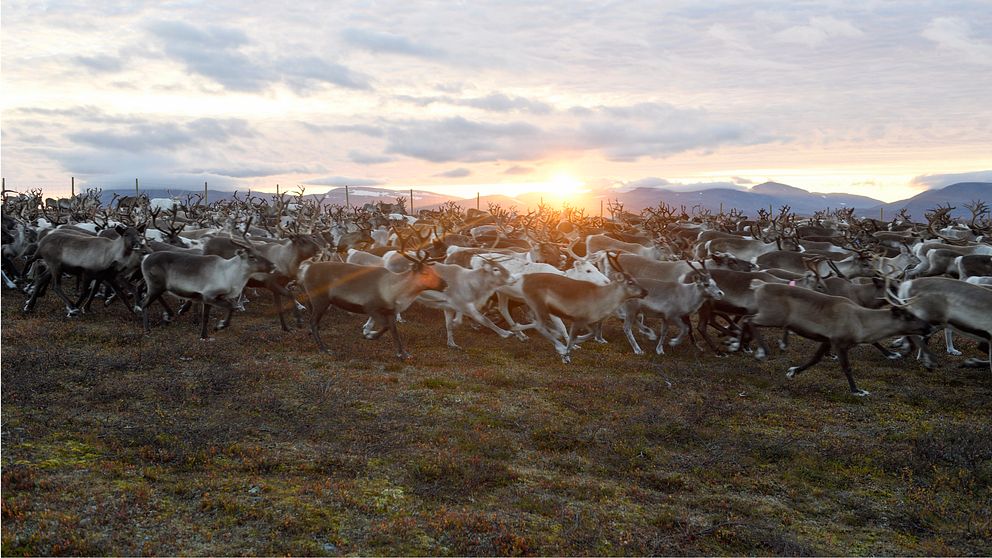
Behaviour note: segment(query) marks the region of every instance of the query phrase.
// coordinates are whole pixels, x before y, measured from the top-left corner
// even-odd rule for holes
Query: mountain
[[[891,219],[904,207],[915,222],[925,222],[925,213],[939,205],[944,207],[948,204],[955,208],[950,215],[954,217],[971,217],[971,213],[964,206],[974,201],[979,200],[992,204],[992,182],[963,182],[949,185],[940,189],[925,191],[908,199],[886,204],[880,204],[864,213],[869,216],[877,215],[882,209],[886,219]]]
[[[964,205],[978,199],[992,204],[992,182],[959,182],[938,190],[929,190],[905,200],[887,203],[869,197],[842,193],[818,194],[777,182],[766,182],[746,190],[715,188],[692,191],[674,191],[660,187],[641,187],[626,191],[606,189],[589,192],[566,201],[570,206],[585,210],[587,216],[595,216],[600,214],[609,215],[608,204],[616,200],[623,204],[625,211],[637,213],[662,201],[677,208],[684,206],[689,213],[696,205],[716,213],[736,208],[753,218],[759,209],[770,209],[776,214],[782,206],[789,206],[797,215],[810,215],[823,209],[854,208],[858,215],[876,217],[881,209],[886,220],[892,217],[901,209],[906,208],[915,221],[923,220],[926,211],[948,203],[957,209],[951,214],[958,217],[971,217]],[[552,194],[533,192],[512,197],[501,195],[482,196],[478,201],[481,209],[486,210],[491,202],[507,209],[515,207],[519,210],[536,209],[542,200],[556,207],[561,203]],[[348,188],[348,203],[359,206],[378,201],[393,203],[399,197],[405,198],[409,209],[410,191],[370,187]],[[445,202],[454,201],[464,209],[476,208],[476,198],[462,198],[414,189],[413,209],[436,209]],[[321,194],[307,193],[308,197],[323,198],[324,203],[345,205],[345,187],[331,189]],[[140,191],[153,198],[174,195],[185,199],[187,190],[144,189]],[[233,198],[234,192],[209,190],[209,202]],[[134,196],[134,190],[104,190],[101,201],[108,203],[114,194]],[[256,193],[265,198],[272,194]],[[242,191],[238,194],[243,198],[247,191]]]

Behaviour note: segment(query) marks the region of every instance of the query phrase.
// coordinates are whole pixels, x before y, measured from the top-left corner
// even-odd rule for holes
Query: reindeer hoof
[[[171,323],[173,319],[171,315],[167,312],[163,312],[162,317],[162,319],[161,317],[163,323]]]
[[[788,344],[785,342],[781,340],[778,343],[778,345],[782,351],[788,348]]]
[[[767,358],[767,354],[764,348],[760,347],[755,351],[754,355],[757,360],[762,361],[766,359]]]
[[[795,375],[799,373],[799,368],[798,366],[794,366],[787,369],[786,377],[791,379],[795,377]]]
[[[657,355],[661,355],[665,354],[664,348],[660,346],[658,346],[657,348],[656,346],[655,352]]]
[[[76,317],[80,315],[81,314],[81,310],[77,308],[69,308],[67,312],[67,317]]]
[[[570,356],[566,354],[564,355],[560,355],[562,363],[565,364],[570,364]]]
[[[223,321],[216,323],[215,330],[219,331],[224,329],[228,327],[228,323],[224,321]]]
[[[198,339],[202,342],[214,342],[215,340],[215,338],[206,337],[202,337]]]
[[[517,339],[521,341],[525,341],[529,339],[527,335],[521,331],[515,331],[515,335]]]
[[[885,355],[886,358],[890,360],[897,360],[902,359],[903,355],[897,352],[891,352],[891,351]]]
[[[403,352],[405,353],[397,353],[397,357],[402,361],[405,361],[413,358],[412,354],[408,352]]]
[[[464,349],[457,344],[453,342],[451,342],[446,345],[449,347],[449,348],[458,350],[462,350]]]
[[[855,391],[852,391],[852,395],[859,397],[866,397],[870,395],[870,392],[867,391],[862,389],[859,389]]]
[[[957,356],[961,356],[963,353],[961,351],[954,349],[948,349],[947,352],[950,355]]]

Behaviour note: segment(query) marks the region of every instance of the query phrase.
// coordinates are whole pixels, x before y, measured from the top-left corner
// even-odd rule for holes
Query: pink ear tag
[[[790,280],[788,284],[789,284],[790,287],[792,287],[796,286],[796,281],[794,280]]]

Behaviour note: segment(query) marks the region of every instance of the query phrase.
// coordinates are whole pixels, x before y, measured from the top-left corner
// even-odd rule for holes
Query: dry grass
[[[856,376],[871,398],[852,398],[836,364],[827,363],[789,382],[783,372],[811,348],[802,342],[763,365],[744,355],[720,360],[682,346],[664,357],[634,358],[615,323],[606,328],[610,345],[587,344],[563,367],[543,339],[522,343],[465,328],[458,332],[464,353],[446,349],[440,314],[416,309],[400,327],[416,359],[404,365],[395,360],[389,338],[374,342],[359,338],[361,318],[337,313],[325,319],[325,340],[339,351],[334,357],[319,354],[305,330],[282,333],[265,302],[255,302],[211,343],[201,343],[187,316],[144,337],[138,322],[119,305],[78,319],[64,319],[52,296],[42,300],[34,316],[19,315],[20,296],[5,293],[2,302],[2,554],[48,554],[353,554],[462,555],[830,554],[985,555],[992,553],[992,427],[992,380],[984,370],[960,370],[947,362],[936,372],[925,372],[914,362],[887,362],[869,347],[856,350]]]

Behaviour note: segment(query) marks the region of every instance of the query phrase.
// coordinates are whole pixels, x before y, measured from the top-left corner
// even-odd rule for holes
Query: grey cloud
[[[345,30],[341,34],[347,43],[373,52],[396,54],[425,58],[436,58],[444,56],[444,52],[426,45],[417,44],[405,37],[388,33],[364,29],[350,28]]]
[[[305,184],[312,185],[341,186],[373,186],[382,184],[383,182],[375,179],[346,177],[340,176],[333,176],[329,177],[319,178],[305,181]]]
[[[377,126],[357,124],[341,125],[325,125],[300,122],[304,127],[314,133],[325,133],[329,132],[342,133],[352,133],[364,135],[371,137],[383,137],[385,134],[385,130]]]
[[[310,92],[316,84],[327,83],[353,89],[366,90],[371,88],[367,77],[340,64],[329,62],[315,57],[283,58],[279,66],[287,76],[287,82],[294,91],[303,94]]]
[[[396,122],[387,127],[387,152],[401,154],[433,162],[523,161],[532,161],[549,154],[572,151],[598,151],[612,161],[632,161],[642,157],[664,157],[691,150],[711,150],[725,144],[748,145],[788,140],[787,138],[761,133],[742,123],[721,121],[700,110],[681,109],[662,103],[644,103],[630,106],[602,106],[589,109],[588,115],[577,118],[574,126],[545,129],[524,122],[484,123],[456,117],[439,120],[419,120]]]
[[[66,136],[73,142],[96,148],[138,153],[157,149],[174,150],[183,147],[208,142],[224,141],[234,137],[242,137],[254,134],[246,121],[235,119],[216,119],[202,118],[183,124],[168,122],[161,123],[145,122],[130,124],[121,129],[88,130],[71,133]]]
[[[455,104],[462,104],[466,106],[499,112],[517,111],[530,112],[536,114],[546,114],[550,113],[552,109],[551,105],[539,101],[535,101],[519,97],[512,97],[502,94],[496,93],[484,97],[464,100]]]
[[[457,178],[466,177],[472,174],[472,171],[466,168],[462,167],[458,167],[447,171],[436,174],[434,176],[444,177],[451,178]]]
[[[531,167],[522,166],[518,165],[513,166],[508,168],[502,174],[509,175],[524,175],[528,174],[533,173],[535,169]]]
[[[361,164],[379,164],[393,161],[395,159],[391,157],[379,154],[361,152],[356,150],[351,150],[348,155],[351,161]]]
[[[922,34],[927,39],[937,44],[940,48],[948,50],[964,57],[966,61],[979,64],[988,65],[992,64],[992,44],[983,41],[973,36],[972,30],[968,21],[954,17],[939,17],[932,20]]]
[[[469,98],[460,98],[445,96],[436,96],[420,97],[405,95],[396,95],[396,99],[414,104],[418,106],[425,106],[436,103],[440,103],[458,106],[465,106],[495,112],[528,112],[534,114],[548,114],[552,112],[553,108],[550,104],[521,97],[513,97],[500,93],[493,93],[483,97]]]
[[[322,166],[294,165],[287,165],[279,166],[267,165],[253,166],[246,164],[245,166],[236,168],[209,168],[191,169],[189,172],[196,174],[206,174],[236,178],[248,178],[274,176],[283,174],[296,173],[312,174],[326,171],[326,168]]]
[[[744,177],[732,176],[731,179],[733,183],[743,185],[748,185],[755,184],[753,180]]]
[[[107,55],[98,55],[96,56],[77,56],[72,59],[75,63],[97,72],[113,73],[121,71],[124,66],[123,59],[119,57]]]
[[[920,175],[913,178],[910,183],[914,186],[930,189],[939,189],[952,184],[960,182],[992,182],[992,170],[977,171],[961,173]]]
[[[470,121],[460,116],[437,121],[406,121],[391,126],[387,133],[387,152],[405,155],[434,162],[449,162],[454,161],[475,162],[504,159],[511,160],[531,159],[540,155],[540,144],[546,135],[536,126],[520,122],[502,123],[482,123]]]
[[[203,29],[181,22],[154,22],[148,26],[149,31],[158,39],[166,56],[182,63],[189,72],[206,77],[233,91],[259,92],[276,83],[284,83],[298,94],[306,95],[325,83],[351,89],[369,89],[370,85],[367,77],[340,64],[312,56],[294,57],[283,57],[272,60],[261,54],[253,51],[251,55],[242,51],[243,47],[258,49],[244,32],[237,29],[216,26]]]

